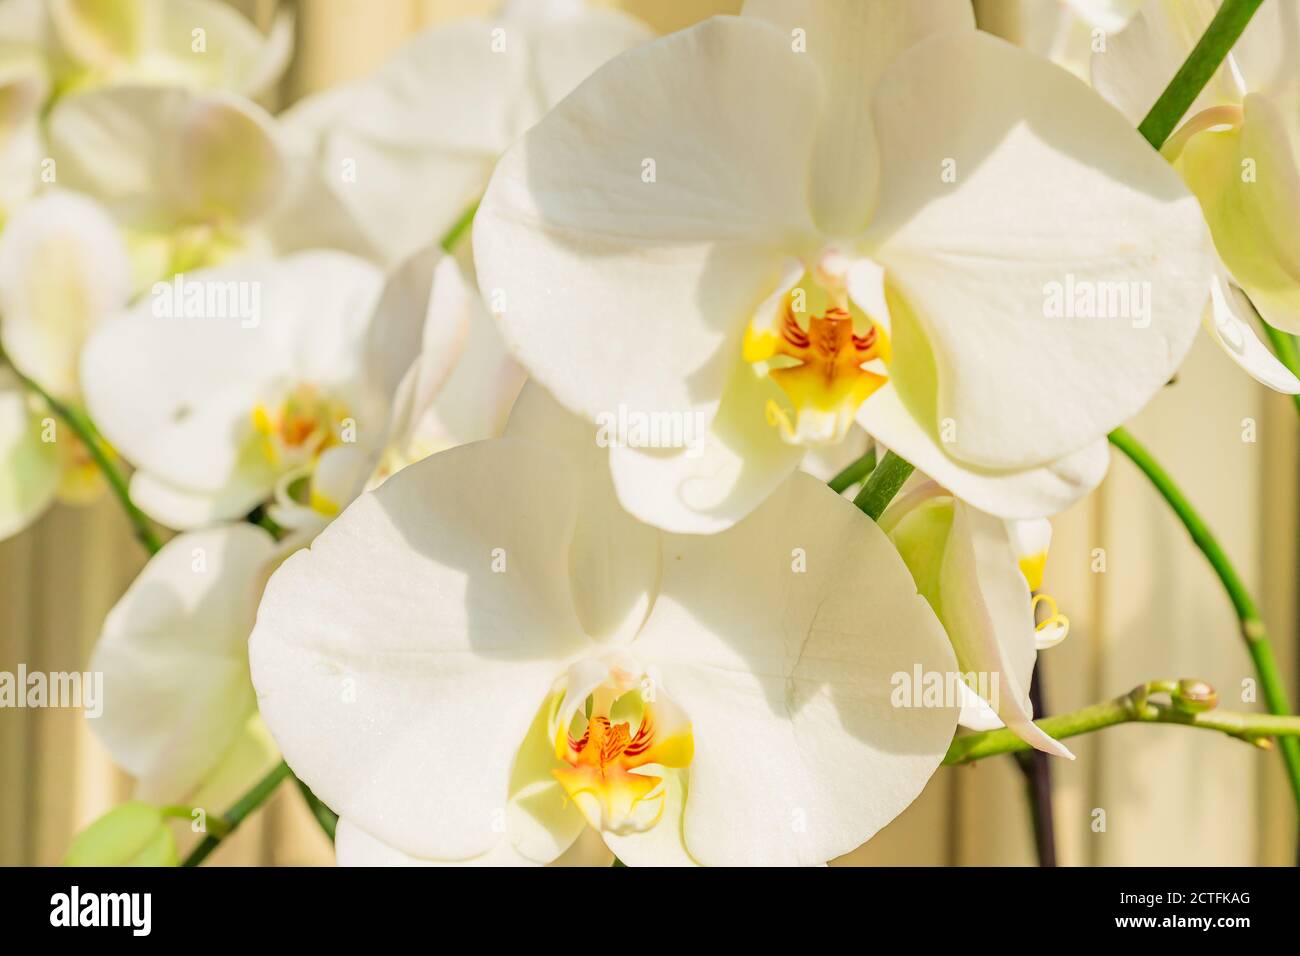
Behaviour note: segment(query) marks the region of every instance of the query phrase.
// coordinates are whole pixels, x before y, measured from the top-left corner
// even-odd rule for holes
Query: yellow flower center
[[[689,722],[677,707],[666,701],[646,700],[646,688],[626,689],[629,682],[621,678],[608,681],[586,698],[584,709],[573,712],[571,721],[563,720],[567,707],[558,700],[551,718],[556,757],[562,764],[551,771],[593,827],[619,834],[649,830],[663,815],[666,794],[662,769],[687,767],[693,758],[693,739]]]
[[[768,307],[754,319],[746,331],[742,352],[744,359],[780,387],[789,405],[770,399],[765,410],[768,423],[780,429],[783,439],[792,444],[819,445],[839,443],[847,433],[861,404],[888,380],[881,367],[890,360],[888,336],[882,326],[850,300],[846,290],[842,260],[836,254],[827,254],[813,271],[781,296],[774,309]],[[864,367],[879,358],[878,371]]]
[[[259,403],[252,411],[252,422],[267,460],[279,468],[296,468],[311,463],[327,448],[341,440],[340,433],[347,416],[345,407],[311,384],[300,384],[289,390],[276,404]]]

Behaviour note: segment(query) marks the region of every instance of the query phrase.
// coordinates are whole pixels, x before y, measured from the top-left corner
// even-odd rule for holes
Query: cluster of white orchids
[[[419,34],[372,74],[270,113],[263,105],[292,56],[290,17],[259,29],[216,0],[0,0],[0,537],[22,532],[52,501],[117,495],[152,558],[106,619],[89,668],[105,675],[104,709],[93,728],[138,792],[76,837],[67,861],[160,863],[197,862],[291,772],[347,864],[822,865],[859,847],[908,807],[961,740],[1072,757],[1029,701],[1037,651],[1065,639],[1069,622],[1041,587],[1053,517],[1100,484],[1113,434],[1174,377],[1202,323],[1246,371],[1277,391],[1300,392],[1291,352],[1265,346],[1300,331],[1300,5],[1257,1],[1025,2],[1094,41],[1090,84],[1041,54],[978,29],[970,0],[746,0],[741,10],[662,37],[624,13],[571,0],[524,0]],[[1210,83],[1170,82],[1208,28]],[[1135,128],[1157,101],[1177,105],[1168,137]]]

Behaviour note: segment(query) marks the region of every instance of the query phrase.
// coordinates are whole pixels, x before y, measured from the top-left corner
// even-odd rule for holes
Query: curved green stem
[[[828,486],[838,494],[867,478],[876,466],[876,455],[873,447],[858,459],[848,465],[828,481]]]
[[[881,515],[914,470],[914,466],[893,452],[889,450],[884,457],[871,471],[862,488],[854,500],[854,504],[874,521],[878,521]]]
[[[163,545],[149,520],[131,500],[127,480],[114,464],[106,444],[88,417],[73,405],[60,401],[10,363],[10,368],[27,389],[39,397],[64,424],[72,430],[87,450],[121,505],[138,539],[151,555],[156,554]],[[0,360],[5,360],[4,354],[0,352]]]
[[[1149,699],[1151,693],[1167,692],[1172,682],[1161,681],[1139,686],[1128,694],[1069,713],[1044,718],[1033,722],[1053,738],[1062,739],[1091,732],[1119,724],[1135,722],[1175,724],[1219,732],[1258,746],[1269,747],[1269,737],[1277,737],[1283,745],[1296,742],[1300,731],[1300,717],[1221,711],[1188,712],[1173,702],[1169,704],[1154,702]],[[961,736],[954,739],[943,761],[945,765],[963,764],[997,755],[1027,751],[1031,747],[1007,728]]]
[[[244,819],[265,801],[290,772],[288,765],[282,761],[239,799],[220,818],[225,825],[224,833],[211,833],[201,841],[182,863],[183,867],[194,867],[202,863],[220,843],[242,823]]]
[[[1180,519],[1196,545],[1205,556],[1226,590],[1238,617],[1242,634],[1260,680],[1265,703],[1271,714],[1284,717],[1292,712],[1285,686],[1277,667],[1264,623],[1253,598],[1240,576],[1208,526],[1167,472],[1127,430],[1120,428],[1109,434],[1110,441],[1144,473]],[[1288,776],[1298,808],[1300,808],[1300,740],[1287,736],[1280,744]]]
[[[1238,40],[1263,0],[1224,0],[1209,26],[1191,53],[1138,127],[1139,131],[1153,147],[1159,150],[1175,129]]]

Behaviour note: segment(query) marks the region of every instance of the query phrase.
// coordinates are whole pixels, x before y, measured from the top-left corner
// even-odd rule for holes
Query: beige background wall
[[[1103,488],[1059,519],[1045,586],[1074,624],[1070,639],[1043,655],[1049,710],[1072,709],[1156,677],[1198,676],[1216,684],[1226,706],[1239,706],[1241,681],[1252,676],[1228,602],[1205,563],[1154,492],[1126,461],[1117,459]],[[1059,854],[1063,864],[1285,864],[1294,860],[1295,819],[1277,757],[1210,734],[1169,727],[1127,726],[1072,742],[1078,762],[1053,762]],[[1297,415],[1289,402],[1256,386],[1205,340],[1176,381],[1132,425],[1184,485],[1262,600],[1291,688],[1296,686]],[[70,670],[83,668],[103,617],[144,560],[111,500],[86,509],[57,508],[23,535],[0,544],[0,670]],[[129,793],[130,781],[112,767],[78,712],[0,710],[0,864],[57,863],[72,833]],[[1034,859],[1022,778],[1009,757],[940,772],[917,804],[853,859],[872,864],[1027,864]],[[299,5],[299,54],[281,92],[290,98],[363,73],[412,32],[449,16],[493,8],[488,0],[304,0]],[[288,786],[212,858],[225,863],[326,863],[332,855],[292,787]],[[735,8],[738,3],[679,0],[626,0],[620,4],[663,28],[677,28],[708,10]],[[240,0],[239,7],[264,20],[271,6],[262,0]],[[1256,421],[1258,441],[1241,441],[1245,419]],[[1098,808],[1106,813],[1105,833],[1090,828]],[[1106,571],[1092,571],[1097,548],[1105,549]]]

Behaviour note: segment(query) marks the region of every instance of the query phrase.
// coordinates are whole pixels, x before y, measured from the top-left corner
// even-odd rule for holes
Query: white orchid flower
[[[136,798],[157,804],[187,803],[220,811],[280,759],[257,715],[256,700],[248,676],[247,643],[262,590],[276,563],[297,544],[278,544],[265,530],[250,524],[237,524],[176,536],[153,557],[106,618],[90,667],[104,675],[105,706],[91,726],[116,763],[137,779]]]
[[[131,480],[131,497],[147,513],[170,528],[187,529],[238,518],[270,499],[280,483],[316,474],[349,487],[353,468],[381,443],[396,382],[394,371],[368,361],[365,345],[371,333],[382,281],[376,267],[339,252],[303,252],[278,260],[257,260],[201,271],[159,284],[127,313],[95,331],[82,355],[82,378],[88,410],[106,438],[137,468]]]
[[[138,287],[148,288],[155,280],[225,262],[236,257],[264,257],[310,248],[335,248],[368,258],[374,255],[347,213],[319,186],[314,169],[293,160],[275,120],[259,106],[235,94],[141,85],[123,85],[94,91],[62,101],[48,119],[48,140],[59,183],[95,198],[108,207],[127,233]]]
[[[576,0],[525,0],[509,4],[495,19],[463,19],[434,27],[411,40],[371,76],[303,99],[281,116],[297,152],[318,165],[323,182],[353,213],[388,263],[400,261],[445,232],[482,195],[498,157],[531,125],[597,67],[620,52],[653,37],[647,26],[619,11],[594,9]]]
[[[967,2],[751,2],[741,18],[718,18],[625,54],[598,71],[529,132],[499,165],[475,222],[474,247],[481,288],[499,310],[508,343],[528,372],[582,417],[662,416],[706,437],[676,448],[615,446],[610,463],[623,505],[649,523],[682,533],[720,531],[754,509],[796,465],[807,446],[838,442],[853,422],[968,501],[1002,517],[1052,514],[1096,484],[1107,467],[1106,432],[1135,412],[1165,383],[1189,347],[1206,290],[1194,277],[1207,256],[1203,225],[1191,195],[1123,118],[1080,82],[1047,62],[974,30]],[[1128,311],[1109,295],[1132,297]]]
[[[509,356],[490,316],[456,260],[431,245],[410,258],[388,277],[365,343],[364,360],[370,379],[386,383],[391,392],[382,441],[365,445],[367,454],[326,453],[299,496],[305,501],[297,504],[282,483],[269,513],[278,524],[312,535],[363,491],[374,487],[399,470],[434,453],[467,442],[499,437],[524,380],[524,373]]]
[[[131,496],[144,511],[170,528],[189,529],[234,519],[265,503],[276,523],[311,536],[368,486],[439,448],[498,435],[523,375],[505,353],[485,310],[454,259],[427,249],[406,262],[383,283],[375,266],[338,252],[301,252],[280,260],[250,261],[193,273],[159,285],[120,320],[106,325],[94,336],[82,360],[89,408],[105,435],[137,469],[131,481]]]
[[[1300,53],[1300,6],[1286,2],[1264,4],[1163,150],[1200,201],[1221,262],[1206,274],[1213,291],[1204,326],[1232,359],[1257,380],[1275,390],[1292,394],[1300,392],[1300,381],[1259,341],[1254,328],[1256,314],[1271,326],[1292,333],[1300,332],[1300,259],[1297,224],[1300,219],[1300,75],[1295,65]],[[1093,86],[1134,121],[1140,121],[1207,28],[1217,8],[1213,0],[1150,0],[1127,29],[1109,41],[1106,51],[1092,56]]]
[[[985,514],[951,497],[946,490],[926,478],[896,499],[881,517],[880,524],[898,548],[917,586],[940,618],[953,645],[960,673],[965,677],[961,724],[980,731],[1005,725],[1033,747],[1051,754],[1073,758],[1069,750],[1035,725],[1028,692],[1038,650],[1060,643],[1068,634],[1068,621],[1048,594],[1031,594],[1040,588],[1052,529],[1046,520],[1007,521]],[[1049,610],[1042,622],[1035,624],[1035,612],[1041,603]]]
[[[0,232],[0,345],[11,363],[56,397],[75,400],[80,394],[78,367],[81,349],[92,331],[125,307],[131,294],[129,266],[124,239],[105,210],[85,196],[57,189],[25,203]]]
[[[814,478],[794,474],[755,513],[722,535],[663,536],[619,509],[591,426],[563,412],[541,389],[529,384],[518,401],[505,438],[462,446],[416,463],[362,497],[271,577],[249,646],[260,711],[295,772],[340,816],[339,862],[548,863],[560,857],[589,825],[628,864],[820,864],[861,844],[912,801],[941,760],[955,727],[956,706],[897,708],[891,702],[891,675],[915,668],[948,674],[955,666],[950,646],[884,532]]]
[[[55,399],[76,404],[82,399],[78,368],[82,348],[90,334],[125,306],[129,295],[129,269],[124,241],[105,211],[83,196],[55,189],[23,204],[7,223],[0,237],[0,353],[17,370]],[[62,422],[9,369],[0,370],[0,540],[18,532],[35,520],[56,497],[68,503],[83,503],[97,496],[103,485],[93,460],[72,429]]]
[[[56,97],[120,82],[205,89],[225,89],[252,96],[264,92],[281,76],[291,54],[293,25],[288,11],[281,11],[265,36],[229,4],[208,0],[6,0],[0,6],[0,68],[15,62],[38,67],[48,82],[47,90]]]
[[[20,203],[30,197],[37,189],[40,163],[46,153],[40,127],[41,108],[46,96],[48,82],[40,71],[22,63],[6,63],[0,55],[0,224],[5,220]]]

